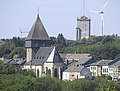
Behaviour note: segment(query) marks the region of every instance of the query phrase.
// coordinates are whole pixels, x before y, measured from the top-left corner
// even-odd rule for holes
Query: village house
[[[98,77],[96,76],[107,75],[105,76],[109,75],[109,71],[108,73],[109,69],[109,65],[108,64],[113,60],[101,60],[97,62],[95,62],[89,65],[90,71],[92,72],[92,76]]]
[[[60,54],[63,60],[66,65],[66,69],[63,73],[62,80],[71,80],[71,81],[75,79],[86,78],[91,79],[92,78],[92,74],[88,68],[86,66],[93,61],[91,56],[88,54],[80,54],[74,53],[76,54],[69,53],[71,54],[67,53],[68,54],[62,53],[64,54]]]
[[[113,77],[112,78],[112,80],[116,80],[120,79],[120,57],[117,58],[113,60],[101,60],[97,62],[95,62],[89,65],[90,71],[92,72],[92,76],[96,76],[95,77],[104,75],[109,76]]]

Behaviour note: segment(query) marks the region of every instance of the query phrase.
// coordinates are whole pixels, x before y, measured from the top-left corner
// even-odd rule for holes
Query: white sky
[[[76,31],[77,17],[80,17],[83,13],[83,0],[0,0],[0,39],[3,38],[11,38],[15,36],[17,36],[15,37],[21,36],[19,29],[21,29],[23,32],[30,31],[32,25],[36,19],[37,13],[37,9],[39,6],[39,11],[40,17],[50,37],[51,36],[55,36],[55,37],[59,34],[57,33],[61,33],[68,39],[76,39]],[[120,23],[120,0],[110,0],[104,10],[104,22],[105,20],[104,34],[107,35],[117,34],[120,35],[120,27],[119,29]],[[93,13],[92,13],[88,11],[95,10],[101,10],[101,9],[106,1],[107,0],[86,0],[86,14],[90,19],[91,17],[91,34],[94,35],[101,35],[101,22],[100,15]],[[24,33],[22,37],[26,37],[28,33]]]

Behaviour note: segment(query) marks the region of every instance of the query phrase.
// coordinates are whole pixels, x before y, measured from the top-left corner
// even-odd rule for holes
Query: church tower
[[[46,31],[44,26],[43,25],[41,20],[39,16],[39,15],[38,13],[37,18],[32,27],[25,41],[25,46],[27,50],[26,54],[27,52],[26,58],[27,62],[32,60],[34,56],[40,47],[46,47],[50,46],[51,42],[49,37]]]
[[[91,33],[90,27],[91,23],[91,19],[90,19],[84,15],[79,18],[77,18],[77,22],[76,35],[76,39],[77,41],[82,39],[85,38],[86,38],[86,39],[90,37],[90,31]]]

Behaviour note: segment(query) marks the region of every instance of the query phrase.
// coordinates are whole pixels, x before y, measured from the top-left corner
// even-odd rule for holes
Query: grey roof
[[[76,59],[88,57],[91,55],[89,54],[85,54],[73,53],[60,53],[60,55],[62,58],[69,59]]]
[[[20,60],[19,60],[16,62],[20,65],[24,64],[26,62],[25,58],[24,60],[22,59]]]
[[[97,62],[95,62],[89,65],[98,66],[108,66],[110,62],[114,61],[112,60],[101,60]]]
[[[45,63],[48,58],[54,47],[40,47],[39,49],[33,58],[34,59],[30,62],[27,62],[26,65],[29,64],[31,64],[32,61],[32,65],[40,65],[44,63],[44,61]]]
[[[85,66],[77,65],[73,65],[69,67],[63,72],[80,72],[84,67]]]
[[[38,15],[36,20],[31,29],[28,35],[26,40],[31,40],[29,39],[36,40],[50,40],[50,39],[44,27],[40,18],[39,19],[39,15]]]
[[[57,50],[55,48],[55,53],[53,62],[55,63],[59,63],[63,62],[63,61]]]
[[[110,65],[110,67],[119,67],[120,65],[120,60]]]
[[[13,60],[9,63],[16,65],[20,65],[14,60]]]
[[[73,60],[78,60],[76,61],[80,64],[84,64],[90,60],[91,59],[93,58],[89,55],[91,54],[81,54],[71,53],[65,54],[67,53],[60,53],[60,55],[63,60],[67,59],[70,60],[70,59]]]
[[[90,70],[85,67],[80,71],[80,75],[82,76],[86,76],[87,74],[91,74]]]
[[[2,61],[5,63],[9,63],[13,60],[11,59],[3,59]]]
[[[53,51],[54,47],[40,47],[39,49],[33,58],[33,59],[31,62],[27,62],[26,65],[30,65],[32,61],[32,65],[41,65],[45,62],[46,62],[52,51]],[[58,63],[63,61],[62,60],[59,54],[55,48],[54,56],[53,57],[53,61],[51,62],[56,63],[54,62]]]

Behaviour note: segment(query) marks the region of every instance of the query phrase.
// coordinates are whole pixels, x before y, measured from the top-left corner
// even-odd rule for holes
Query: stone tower
[[[27,50],[26,55],[27,53],[26,58],[27,62],[32,60],[34,55],[35,55],[39,48],[42,47],[46,47],[50,46],[51,42],[49,37],[45,29],[45,28],[42,23],[41,18],[40,20],[39,15],[38,13],[37,18],[30,31],[26,39],[25,44]]]
[[[86,38],[86,39],[90,37],[90,35],[91,29],[90,31],[91,25],[91,19],[90,19],[87,17],[83,15],[84,16],[82,16],[79,18],[77,18],[77,22],[76,35],[76,39],[77,41],[82,39],[85,38]]]

